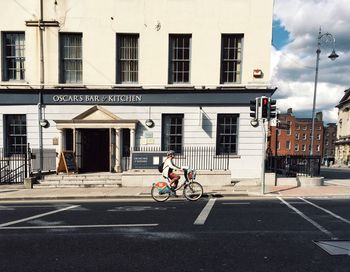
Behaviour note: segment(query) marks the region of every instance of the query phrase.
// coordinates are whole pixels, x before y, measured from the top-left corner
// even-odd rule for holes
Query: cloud
[[[335,107],[344,94],[344,91],[350,87],[350,80],[348,74],[350,62],[350,35],[348,35],[348,27],[350,24],[350,6],[348,0],[275,0],[274,15],[274,20],[278,20],[280,26],[289,32],[289,43],[279,50],[273,48],[272,53],[272,85],[279,87],[274,96],[278,101],[277,105],[280,110],[285,111],[289,108],[293,108],[293,112],[302,114],[311,117],[314,89],[317,42],[319,27],[321,27],[322,33],[330,32],[336,40],[336,51],[339,56],[337,60],[333,61],[329,60],[328,56],[332,51],[332,41],[322,41],[319,68],[317,91],[316,111],[322,111],[326,122],[336,122],[337,116],[337,110]]]

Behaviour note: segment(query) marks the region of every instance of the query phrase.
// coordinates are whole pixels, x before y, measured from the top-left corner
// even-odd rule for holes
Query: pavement
[[[25,189],[23,184],[15,184],[11,185],[0,185],[0,202],[5,201],[14,201],[47,200],[92,199],[144,199],[151,198],[150,191],[151,187],[101,187],[91,188],[71,187],[57,188],[53,187],[49,188],[41,188]],[[228,186],[204,187],[204,197],[228,197],[232,198],[247,197],[263,198],[280,197],[327,197],[350,198],[350,183],[341,183],[325,182],[324,186],[301,187],[291,186],[266,186],[264,194],[262,194],[262,190],[260,186],[252,185],[241,185],[238,183]],[[182,194],[181,190],[178,195]]]

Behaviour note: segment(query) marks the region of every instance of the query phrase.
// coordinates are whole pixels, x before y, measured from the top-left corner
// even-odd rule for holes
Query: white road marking
[[[13,207],[7,206],[0,206],[0,210],[7,210],[9,211],[12,210],[10,211],[15,210]]]
[[[299,210],[295,208],[295,207],[291,205],[283,199],[280,197],[276,197],[288,207],[294,211],[303,218],[313,225],[328,236],[333,240],[334,240],[338,239],[329,231],[307,216]]]
[[[12,227],[1,227],[0,230],[16,230],[35,229],[63,229],[82,228],[109,228],[128,227],[154,227],[160,225],[158,224],[113,224],[109,225],[72,225],[52,226],[32,226]]]
[[[250,205],[250,202],[234,202],[232,203],[221,203],[224,205]]]
[[[350,257],[350,241],[314,241],[317,245],[323,249],[328,253],[331,255],[349,255]]]
[[[7,208],[5,207],[10,208],[52,208],[56,206],[50,205],[9,205],[7,206],[0,206],[0,208]],[[66,205],[61,205],[58,207],[66,207]]]
[[[303,198],[300,197],[298,198],[309,204],[327,213],[344,222],[350,224],[350,221],[330,211],[315,204]]]
[[[201,212],[197,218],[194,223],[194,225],[203,225],[205,222],[211,210],[215,203],[216,199],[217,198],[211,198]]]
[[[112,209],[108,209],[107,211],[114,212],[134,212],[149,211],[153,211],[151,210],[158,211],[162,211],[170,209],[176,209],[176,207],[164,207],[146,206],[119,206],[121,207],[116,207]]]
[[[57,210],[56,210],[49,212],[25,218],[18,220],[5,223],[1,224],[0,223],[0,228],[19,223],[27,221],[38,218],[42,217],[56,213],[64,211],[75,208],[81,206],[79,205],[75,205],[67,207]]]

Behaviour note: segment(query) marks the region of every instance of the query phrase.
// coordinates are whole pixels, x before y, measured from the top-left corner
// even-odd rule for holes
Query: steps
[[[122,173],[114,173],[104,172],[102,173],[98,173],[76,174],[63,174],[55,175],[57,174],[47,175],[43,176],[41,180],[38,181],[38,183],[33,185],[34,188],[45,188],[54,187],[58,188],[77,187],[87,188],[108,187],[121,187],[122,183]]]

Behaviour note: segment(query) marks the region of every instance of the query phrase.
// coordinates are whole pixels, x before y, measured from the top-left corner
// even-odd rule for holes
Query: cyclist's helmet
[[[171,150],[170,149],[167,153],[167,156],[174,156],[175,155],[175,151]]]

